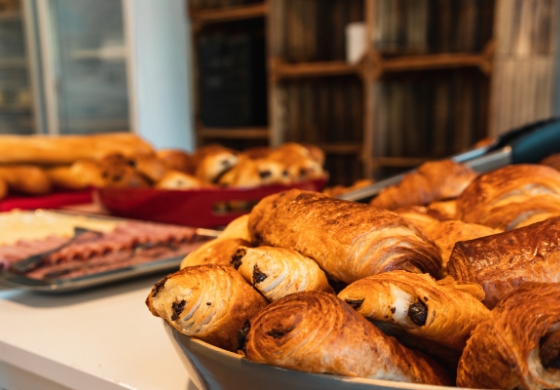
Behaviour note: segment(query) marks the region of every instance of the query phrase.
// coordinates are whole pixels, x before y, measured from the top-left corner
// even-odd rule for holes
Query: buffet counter
[[[0,389],[12,390],[29,389],[53,390],[58,389],[164,389],[196,390],[164,331],[162,322],[150,314],[144,301],[153,284],[163,275],[152,276],[116,285],[105,286],[97,289],[60,295],[48,295],[22,291],[0,289]]]

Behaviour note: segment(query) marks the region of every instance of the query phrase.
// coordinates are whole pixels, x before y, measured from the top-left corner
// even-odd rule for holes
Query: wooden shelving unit
[[[264,0],[258,3],[210,9],[190,9],[195,40],[203,25],[229,23],[258,18],[264,21],[266,40],[266,64],[268,95],[268,126],[257,128],[209,129],[200,124],[197,133],[200,144],[216,139],[266,139],[272,147],[288,141],[313,143],[325,149],[332,184],[349,184],[362,177],[382,177],[384,168],[403,169],[416,166],[426,161],[451,155],[466,149],[479,139],[497,135],[513,127],[552,115],[555,32],[556,1],[552,0],[513,2],[505,0],[471,1],[463,0],[447,3],[418,0],[412,5],[403,0]],[[352,22],[364,22],[367,41],[364,57],[357,64],[349,64],[345,57],[345,27]],[[520,90],[534,99],[529,104],[532,108],[520,107],[529,103],[515,97]]]

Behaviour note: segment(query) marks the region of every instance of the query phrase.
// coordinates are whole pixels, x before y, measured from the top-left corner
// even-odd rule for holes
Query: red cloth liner
[[[238,188],[219,188],[188,190],[165,190],[149,188],[97,188],[94,197],[113,215],[121,217],[204,228],[210,228],[224,226],[239,216],[247,213],[247,211],[216,211],[214,206],[230,201],[257,201],[269,195],[293,188],[304,190],[321,191],[326,183],[326,178],[317,180],[295,183],[291,185],[272,185],[246,189]]]
[[[50,194],[37,196],[11,195],[1,200],[0,201],[0,212],[9,211],[14,209],[29,210],[39,209],[58,208],[71,205],[82,204],[88,204],[93,202],[93,189],[89,189],[84,191],[64,192],[54,192]]]

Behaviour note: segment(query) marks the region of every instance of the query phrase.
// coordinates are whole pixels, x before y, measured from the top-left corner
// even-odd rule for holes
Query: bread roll
[[[196,164],[195,176],[201,180],[208,183],[216,184],[222,175],[238,163],[239,159],[238,153],[234,150],[217,145],[210,145],[198,149],[194,155],[195,164]]]
[[[438,248],[424,236],[422,232],[396,214],[388,211],[376,209],[367,205],[330,198],[318,193],[294,189],[269,196],[259,202],[251,212],[248,224],[253,243],[293,249],[316,261],[329,276],[346,283],[350,283],[361,278],[379,273],[397,269],[411,270],[436,276],[440,274],[441,260]]]
[[[300,371],[389,380],[440,385],[448,385],[450,382],[443,370],[418,352],[403,347],[394,338],[388,337],[349,306],[332,294],[316,292],[304,292],[289,295],[271,304],[250,321],[250,327],[244,329],[247,333],[245,345],[245,354],[249,360]]]
[[[491,315],[481,321],[468,341],[459,363],[457,378],[457,385],[461,387],[493,389],[533,389],[560,388],[560,362],[558,358],[560,350],[560,283],[525,283],[508,295],[492,310]]]
[[[97,161],[101,171],[104,182],[104,186],[111,187],[149,187],[150,183],[146,178],[136,171],[134,162],[130,159],[119,153],[112,153]]]
[[[262,246],[255,248],[239,248],[232,264],[244,278],[248,282],[270,301],[275,301],[289,294],[306,291],[321,291],[335,293],[329,284],[325,274],[314,261],[291,249]]]
[[[508,166],[483,174],[473,181],[457,200],[457,217],[466,222],[486,225],[496,229],[509,230],[517,228],[555,216],[560,215],[560,173],[552,168],[541,165],[522,164]]]
[[[502,233],[467,241],[457,242],[451,254],[447,268],[448,274],[458,281],[481,284],[486,295],[484,302],[487,307],[493,308],[497,302],[521,284],[528,281],[541,282],[556,282],[560,280],[560,217],[555,217],[529,226]]]
[[[180,190],[195,189],[201,188],[206,185],[199,179],[194,176],[181,172],[172,170],[168,170],[159,181],[155,183],[155,188],[162,189]]]
[[[132,133],[109,133],[107,134],[83,135],[65,135],[61,136],[39,135],[28,136],[10,135],[0,135],[0,164],[11,163],[57,165],[69,165],[80,159],[98,159],[112,153],[120,153],[126,156],[143,155],[153,154],[153,148],[144,140]]]
[[[467,293],[456,289],[451,285],[439,285],[431,276],[424,274],[414,274],[403,271],[390,272],[364,278],[351,284],[339,293],[338,297],[349,304],[360,313],[372,321],[393,323],[401,327],[409,334],[441,344],[449,348],[459,351],[463,349],[471,332],[478,323],[488,315],[489,311],[482,303],[473,296]]]
[[[178,149],[161,149],[156,152],[156,156],[163,162],[167,169],[181,172],[193,175],[195,174],[195,164],[194,157],[185,151]]]
[[[424,233],[440,248],[442,260],[442,265],[445,269],[452,251],[456,243],[460,241],[466,241],[495,234],[501,233],[501,230],[491,228],[487,226],[475,224],[471,224],[456,220],[450,220],[446,221],[437,221],[422,227]]]
[[[460,195],[463,191],[477,175],[471,168],[466,165],[449,160],[440,160],[442,161],[429,162],[422,165],[415,171],[406,175],[402,181],[397,185],[388,187],[382,190],[377,197],[373,198],[370,204],[375,207],[393,210],[402,207],[413,205],[425,205],[437,201],[455,198]]]
[[[174,328],[182,334],[198,338],[215,346],[234,352],[238,346],[237,338],[238,332],[245,322],[266,306],[267,301],[242,278],[236,270],[228,266],[211,264],[185,268],[164,278],[155,285],[146,300],[146,304],[154,316],[163,318]]]
[[[17,192],[32,195],[43,195],[49,193],[52,188],[51,182],[45,170],[39,167],[30,165],[12,165],[8,166],[0,166],[0,178],[7,186],[9,192]]]

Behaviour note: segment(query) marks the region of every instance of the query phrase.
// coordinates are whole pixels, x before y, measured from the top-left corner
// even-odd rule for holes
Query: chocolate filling
[[[419,301],[410,305],[409,309],[407,314],[413,323],[419,326],[423,326],[426,323],[428,310],[427,306],[423,302]]]
[[[183,311],[186,304],[186,301],[184,300],[179,301],[181,302],[174,302],[172,303],[172,307],[173,313],[171,317],[171,320],[176,321],[179,317],[180,315]]]
[[[360,308],[364,301],[364,299],[346,299],[345,301],[353,308],[356,310],[357,310]]]
[[[238,350],[241,350],[245,352],[245,348],[248,334],[251,328],[250,320],[246,320],[243,325],[243,326],[238,332],[237,336],[238,346]]]
[[[252,278],[253,278],[253,284],[255,285],[259,283],[264,281],[267,277],[267,275],[262,272],[258,267],[256,264],[254,266]]]
[[[261,179],[265,179],[272,176],[272,172],[268,170],[264,170],[266,171],[259,171],[259,175]]]
[[[165,277],[163,278],[157,282],[155,284],[152,291],[152,297],[156,297],[156,296],[160,290],[165,284],[168,279],[168,277]]]
[[[557,331],[550,333],[541,338],[540,343],[540,349],[539,353],[541,361],[543,367],[548,368],[560,369],[560,358],[559,354],[560,350],[560,331]]]
[[[278,339],[282,337],[286,334],[290,332],[294,329],[294,326],[291,327],[286,329],[273,329],[270,331],[266,333],[268,335],[276,339]]]
[[[242,262],[242,258],[244,257],[246,253],[246,249],[242,248],[239,248],[232,256],[230,263],[236,270],[239,268]]]

